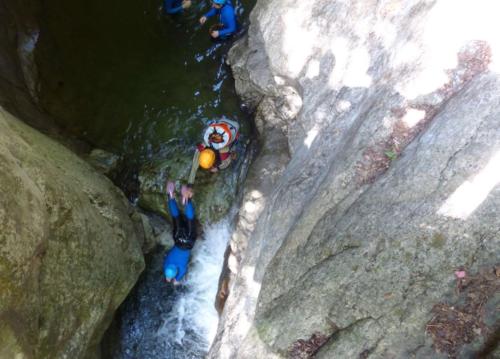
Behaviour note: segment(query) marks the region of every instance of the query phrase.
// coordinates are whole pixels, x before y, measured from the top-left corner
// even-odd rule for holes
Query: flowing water
[[[162,282],[161,266],[163,259],[163,251],[156,251],[149,259],[150,263],[139,284],[121,309],[119,328],[121,335],[120,343],[110,356],[114,358],[132,359],[201,358],[205,355],[215,335],[218,319],[214,303],[225,250],[230,237],[230,224],[227,220],[205,227],[203,239],[198,241],[194,249],[188,276],[184,284],[176,286]]]
[[[161,0],[89,0],[76,2],[63,0],[46,0],[42,3],[39,41],[36,52],[41,82],[40,105],[57,120],[67,131],[97,147],[113,152],[121,156],[129,171],[134,171],[148,161],[164,156],[175,156],[176,151],[190,151],[200,139],[200,132],[209,119],[225,116],[240,122],[243,136],[250,131],[247,118],[240,108],[230,73],[224,60],[231,43],[214,43],[209,39],[208,28],[214,19],[202,27],[198,22],[199,17],[210,8],[208,1],[194,1],[191,8],[182,15],[166,16],[161,13]],[[217,315],[213,307],[225,249],[231,233],[228,220],[204,228],[204,240],[199,240],[194,249],[186,283],[175,288],[163,282],[161,270],[164,249],[159,249],[149,256],[146,270],[137,286],[120,309],[120,314],[115,322],[116,330],[106,356],[114,358],[177,358],[201,358],[206,354],[217,325]],[[246,19],[254,0],[234,0],[242,32],[246,26]]]

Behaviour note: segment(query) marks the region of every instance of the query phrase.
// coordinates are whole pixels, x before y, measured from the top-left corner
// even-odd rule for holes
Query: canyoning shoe
[[[167,184],[167,192],[170,198],[174,198],[175,185],[174,182],[170,181]]]

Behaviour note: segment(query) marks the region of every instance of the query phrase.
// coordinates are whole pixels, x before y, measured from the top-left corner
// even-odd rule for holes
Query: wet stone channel
[[[210,8],[208,1],[193,1],[191,8],[180,15],[169,16],[162,13],[162,2],[157,0],[67,2],[60,0],[46,0],[42,4],[39,42],[37,48],[37,65],[40,71],[40,106],[55,119],[67,132],[97,148],[119,155],[121,167],[114,177],[115,183],[122,188],[132,202],[137,200],[138,170],[147,163],[192,152],[208,120],[225,116],[241,123],[242,145],[250,136],[248,117],[241,109],[225,57],[233,41],[213,42],[208,35],[209,22],[202,27],[197,20]],[[146,256],[147,268],[129,297],[121,307],[103,344],[103,358],[203,358],[214,336],[218,320],[214,302],[225,249],[230,237],[231,228],[229,215],[219,223],[204,223],[204,236],[195,246],[188,276],[184,285],[173,288],[162,281],[161,269],[165,248],[158,247]],[[237,38],[243,36],[247,25],[247,18],[254,0],[234,1],[240,28]]]

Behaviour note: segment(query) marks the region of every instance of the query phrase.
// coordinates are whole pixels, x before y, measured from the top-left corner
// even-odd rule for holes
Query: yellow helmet
[[[202,150],[199,157],[199,164],[202,168],[207,169],[208,169],[212,168],[215,162],[216,156],[215,152],[211,149],[207,148],[203,150]]]

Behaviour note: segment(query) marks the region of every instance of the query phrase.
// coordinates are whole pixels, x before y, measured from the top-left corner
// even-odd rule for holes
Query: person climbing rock
[[[169,212],[173,220],[173,233],[174,245],[170,251],[166,254],[164,261],[163,268],[165,280],[177,284],[181,281],[186,274],[191,252],[196,240],[195,212],[193,204],[191,200],[193,193],[191,188],[187,186],[182,186],[181,192],[183,205],[185,209],[183,215],[179,209],[174,195],[175,187],[174,182],[167,182],[167,190],[169,198],[168,203]]]
[[[211,8],[205,15],[201,17],[199,21],[202,26],[205,23],[207,19],[215,15],[219,15],[219,23],[211,27],[209,31],[211,37],[215,39],[226,39],[235,33],[237,29],[237,24],[236,20],[235,9],[229,1],[225,0],[212,0],[212,4]]]
[[[227,168],[236,157],[236,153],[234,147],[239,136],[239,125],[237,122],[223,118],[224,119],[214,120],[208,123],[203,135],[203,143],[197,145],[189,178],[188,183],[193,184],[198,167],[215,172]]]
[[[190,8],[191,4],[191,0],[164,0],[163,7],[163,9],[166,13],[171,15],[174,14],[182,13],[184,9]]]

